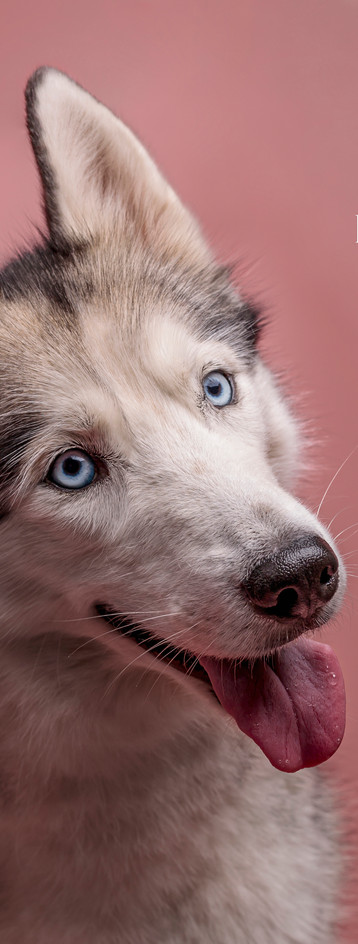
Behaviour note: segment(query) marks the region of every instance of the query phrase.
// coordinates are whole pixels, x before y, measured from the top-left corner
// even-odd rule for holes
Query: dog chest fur
[[[334,823],[320,774],[308,770],[291,777],[273,770],[256,747],[244,737],[204,691],[197,704],[168,680],[157,681],[153,708],[147,700],[145,737],[138,752],[140,714],[135,722],[137,687],[144,682],[137,674],[104,705],[101,693],[113,680],[113,667],[99,667],[98,682],[87,697],[89,662],[65,674],[67,653],[49,670],[48,658],[40,654],[36,670],[30,660],[26,671],[23,655],[17,673],[15,653],[2,672],[2,889],[1,938],[9,944],[65,944],[192,944],[273,944],[331,942],[337,866]],[[57,684],[62,683],[50,705],[45,702],[50,688]],[[20,762],[14,745],[22,745]],[[14,691],[14,677],[18,677],[18,692]]]

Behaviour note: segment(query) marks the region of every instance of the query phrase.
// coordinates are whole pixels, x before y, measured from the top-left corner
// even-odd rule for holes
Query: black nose
[[[338,559],[326,541],[316,535],[306,535],[262,561],[256,566],[242,586],[251,601],[263,616],[285,619],[300,617],[306,619],[312,616],[327,602],[333,597],[338,585]]]

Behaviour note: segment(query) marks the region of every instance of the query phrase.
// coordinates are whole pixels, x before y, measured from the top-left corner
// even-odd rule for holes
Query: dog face
[[[298,461],[297,427],[257,349],[258,319],[255,310],[237,295],[225,270],[216,265],[196,225],[132,133],[103,106],[59,72],[41,69],[29,83],[27,97],[29,129],[42,180],[50,236],[45,244],[10,264],[1,274],[1,354],[3,363],[2,470],[1,478],[3,599],[10,632],[34,632],[42,615],[52,625],[49,614],[121,614],[123,628],[148,626],[156,639],[174,647],[221,658],[256,658],[326,621],[336,611],[344,591],[344,568],[324,527],[288,491]]]

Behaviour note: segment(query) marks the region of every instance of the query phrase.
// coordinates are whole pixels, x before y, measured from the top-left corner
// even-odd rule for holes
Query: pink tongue
[[[223,707],[235,720],[242,731],[253,739],[261,748],[273,765],[279,769],[292,772],[304,767],[314,766],[329,758],[337,749],[342,741],[345,725],[345,693],[343,677],[337,658],[329,646],[301,637],[298,640],[280,649],[270,666],[262,660],[257,660],[253,666],[205,657],[200,661],[209,676],[214,690]]]

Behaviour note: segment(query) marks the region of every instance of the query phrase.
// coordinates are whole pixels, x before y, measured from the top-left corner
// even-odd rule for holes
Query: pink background
[[[316,443],[312,453],[317,466],[299,491],[314,509],[340,465],[356,448],[331,486],[320,513],[335,535],[350,526],[337,541],[346,557],[350,580],[344,611],[325,635],[338,652],[345,674],[348,698],[347,736],[335,760],[330,763],[343,785],[343,804],[353,837],[358,834],[358,814],[356,809],[358,706],[357,660],[358,650],[358,522],[356,488],[358,465],[357,377],[358,320],[357,315],[358,250],[356,216],[358,209],[358,0],[104,0],[7,0],[2,2],[0,39],[1,255],[4,260],[14,248],[31,240],[40,217],[37,179],[23,121],[23,88],[28,75],[40,64],[50,64],[67,72],[118,113],[141,137],[169,179],[202,222],[204,230],[222,259],[242,260],[241,283],[264,303],[271,321],[262,347],[274,366],[285,369],[285,386],[295,396],[300,413],[309,419]],[[358,941],[358,921],[352,915],[339,940]],[[353,851],[356,862],[358,842],[353,839]],[[356,878],[351,888],[355,898]]]

